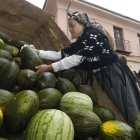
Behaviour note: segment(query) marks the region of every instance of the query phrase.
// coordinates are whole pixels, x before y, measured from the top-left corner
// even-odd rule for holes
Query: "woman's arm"
[[[54,51],[48,51],[40,50],[36,50],[36,51],[40,58],[51,60],[60,60],[62,58],[61,53],[61,51],[58,52]]]
[[[80,64],[82,57],[83,56],[76,55],[72,55],[68,57],[66,57],[63,59],[57,62],[55,62],[50,65],[43,64],[39,66],[36,67],[38,75],[39,74],[41,74],[48,71],[52,71],[56,72],[67,69],[71,68]]]
[[[80,63],[82,56],[76,55],[72,55],[68,57],[66,57],[63,59],[57,62],[53,63],[52,64],[53,71],[56,72],[62,70],[71,68],[80,64]]]

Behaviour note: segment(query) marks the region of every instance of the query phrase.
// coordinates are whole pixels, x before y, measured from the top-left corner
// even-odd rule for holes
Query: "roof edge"
[[[140,21],[129,17],[118,13],[113,11],[100,6],[92,3],[84,0],[80,0],[80,1],[85,3],[89,5],[91,5],[106,11],[114,14],[120,16],[124,18],[126,18],[135,22],[140,23]]]

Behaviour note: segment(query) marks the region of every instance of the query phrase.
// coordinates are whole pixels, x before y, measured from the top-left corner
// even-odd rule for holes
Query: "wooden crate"
[[[23,40],[35,45],[39,49],[59,50],[62,48],[66,47],[70,42],[68,39],[51,17],[47,12],[35,6],[24,0],[1,0],[0,3],[0,18],[1,16],[0,23],[0,31],[2,31],[7,34],[10,38],[19,40]]]

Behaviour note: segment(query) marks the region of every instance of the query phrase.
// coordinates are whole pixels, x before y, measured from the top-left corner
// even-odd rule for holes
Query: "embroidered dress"
[[[136,80],[132,73],[128,67],[127,65],[120,61],[119,60],[117,54],[113,51],[109,45],[108,38],[99,31],[93,28],[89,27],[87,27],[81,37],[78,38],[76,42],[72,43],[69,47],[66,48],[61,51],[62,55],[62,58],[68,57],[74,55],[74,54],[82,56],[81,57],[81,59],[78,65],[81,69],[84,69],[87,73],[88,77],[86,78],[88,79],[94,76],[95,77],[97,81],[106,92],[111,99],[112,101],[120,111],[128,122],[129,124],[133,126],[135,122],[136,115],[140,110],[140,92],[136,84]]]

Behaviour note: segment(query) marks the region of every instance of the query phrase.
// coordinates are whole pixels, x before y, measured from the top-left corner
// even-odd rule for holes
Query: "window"
[[[116,49],[124,50],[124,45],[123,40],[122,29],[117,27],[114,27],[114,35],[115,39]]]
[[[116,27],[112,28],[114,29],[114,34],[115,40],[116,50],[117,52],[130,53],[132,52],[130,42],[129,40],[124,40],[123,35],[123,30],[120,28]]]

